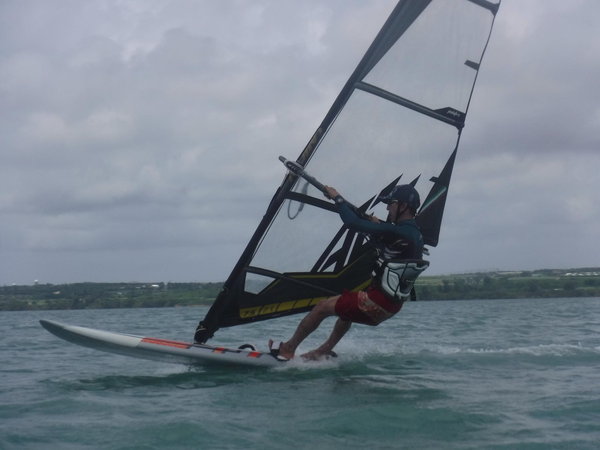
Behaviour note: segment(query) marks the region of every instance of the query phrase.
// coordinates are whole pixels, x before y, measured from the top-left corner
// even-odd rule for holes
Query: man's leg
[[[309,352],[302,355],[303,358],[308,359],[319,359],[324,356],[328,355],[332,351],[335,346],[351,327],[352,322],[343,320],[340,318],[338,318],[331,333],[329,337],[321,346],[314,350]]]
[[[339,297],[338,295],[324,300],[317,304],[301,321],[291,339],[281,344],[279,351],[280,355],[287,358],[292,358],[297,348],[304,339],[314,331],[315,331],[323,320],[327,317],[335,315],[335,305]]]

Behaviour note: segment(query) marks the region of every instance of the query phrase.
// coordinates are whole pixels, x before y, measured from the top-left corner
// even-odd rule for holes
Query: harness
[[[374,284],[380,287],[383,292],[394,302],[404,302],[411,294],[414,283],[420,274],[429,267],[429,262],[425,260],[415,258],[411,259],[402,257],[406,252],[408,244],[403,238],[386,245],[382,242],[383,246],[378,249],[378,256],[373,273]]]
[[[382,262],[380,270],[381,274],[378,279],[379,285],[385,294],[391,299],[396,302],[404,302],[411,294],[415,282],[419,275],[429,266],[429,262],[421,259],[398,259]]]

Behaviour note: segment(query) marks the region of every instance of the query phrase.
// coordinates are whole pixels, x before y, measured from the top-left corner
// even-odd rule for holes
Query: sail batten
[[[299,165],[310,169],[311,174],[329,185],[334,186],[364,214],[386,215],[383,207],[376,199],[392,190],[404,175],[419,190],[424,201],[417,219],[427,245],[438,246],[442,220],[458,146],[481,63],[499,4],[486,0],[400,0],[338,95],[296,160]],[[370,283],[375,252],[364,235],[355,232],[342,225],[333,203],[325,200],[318,189],[290,171],[275,192],[260,223],[227,280],[221,292],[201,324],[198,340],[205,341],[219,328],[279,317],[309,310],[323,298],[340,293],[343,289],[360,290]]]
[[[495,16],[499,8],[500,3],[493,3],[489,1],[485,0],[468,0],[471,2],[489,10]]]
[[[288,281],[292,283],[297,285],[317,289],[322,295],[335,295],[337,291],[330,290],[324,287],[315,285],[315,284],[305,281],[298,277],[294,277],[287,274],[282,274],[277,272],[255,267],[250,266],[245,270],[249,273],[254,273],[260,275],[264,275],[270,277],[277,280],[281,280]]]
[[[464,125],[464,113],[450,108],[446,108],[435,111],[382,89],[365,82],[360,82],[356,84],[356,88],[380,97],[384,99],[411,109],[417,112],[424,114],[441,121],[445,122],[458,128],[462,128]]]

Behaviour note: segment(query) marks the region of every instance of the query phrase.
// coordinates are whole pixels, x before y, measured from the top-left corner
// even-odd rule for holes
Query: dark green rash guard
[[[340,195],[335,200],[339,214],[344,224],[353,230],[369,234],[372,238],[372,242],[378,249],[381,257],[385,260],[395,259],[399,258],[406,259],[421,259],[424,245],[422,235],[414,219],[405,220],[396,224],[388,222],[373,222],[367,219],[360,217],[355,211]]]

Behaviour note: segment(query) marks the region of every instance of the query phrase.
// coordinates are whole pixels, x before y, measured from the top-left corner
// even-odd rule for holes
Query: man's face
[[[396,219],[399,205],[398,201],[391,201],[387,206],[388,214],[387,219],[388,223]]]

